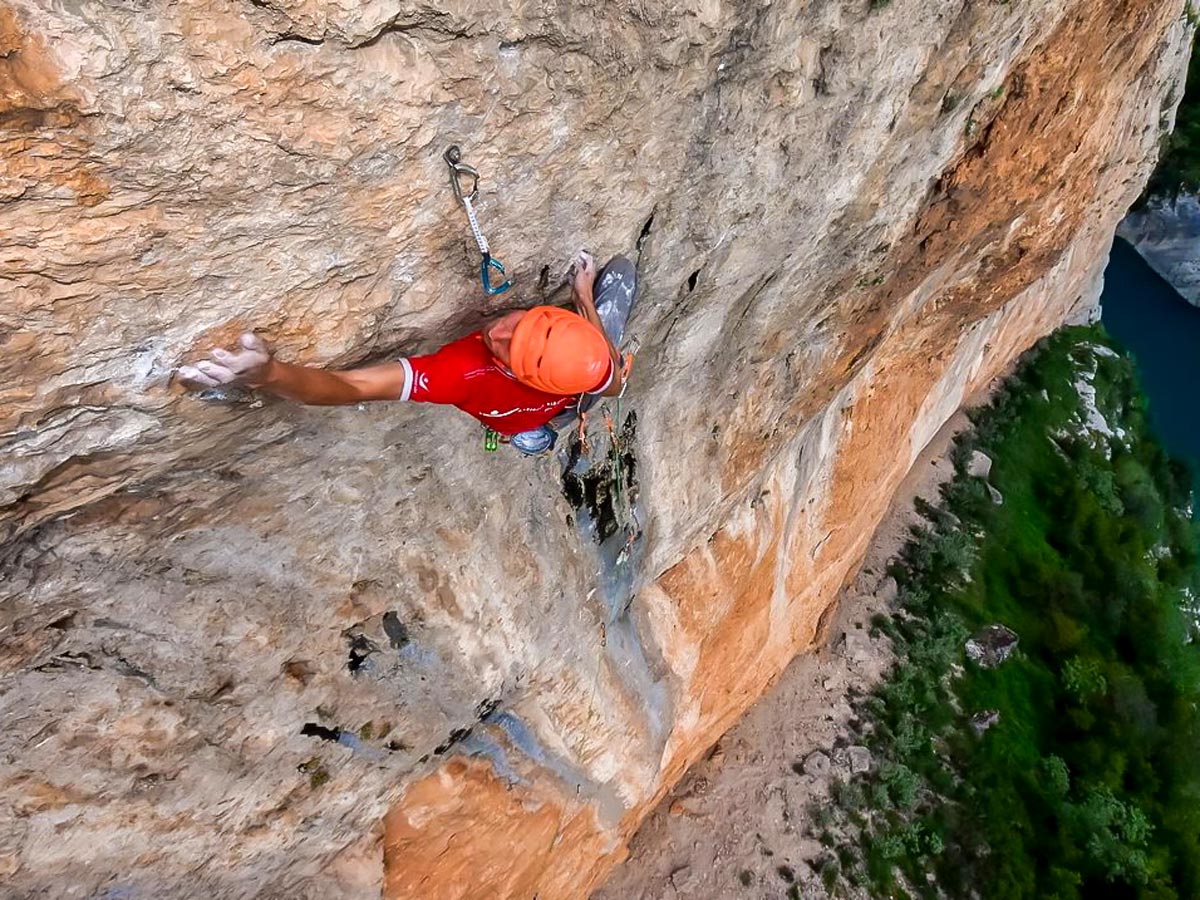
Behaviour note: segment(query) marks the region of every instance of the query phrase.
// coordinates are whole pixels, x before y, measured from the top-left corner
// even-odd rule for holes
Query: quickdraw
[[[479,174],[475,168],[463,162],[460,148],[456,145],[452,145],[443,153],[443,158],[449,167],[451,184],[457,198],[466,211],[472,233],[481,254],[480,276],[483,289],[488,296],[495,296],[508,290],[511,286],[511,280],[507,278],[500,284],[493,284],[491,280],[493,269],[503,277],[506,269],[501,262],[491,256],[489,246],[480,228],[473,204],[478,192]],[[464,175],[471,179],[470,190],[464,190],[462,179]]]

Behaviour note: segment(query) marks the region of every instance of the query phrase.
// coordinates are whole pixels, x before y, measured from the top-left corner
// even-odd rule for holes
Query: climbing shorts
[[[549,452],[554,448],[557,438],[557,432],[548,425],[544,425],[539,428],[520,432],[511,436],[509,441],[513,447],[526,456],[538,456]]]

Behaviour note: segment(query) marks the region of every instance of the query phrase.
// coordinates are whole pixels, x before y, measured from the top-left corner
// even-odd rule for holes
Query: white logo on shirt
[[[494,410],[482,414],[491,417],[503,417],[515,414],[540,412],[551,408],[558,405],[560,401],[555,400],[536,407],[518,407],[502,412],[498,410]]]

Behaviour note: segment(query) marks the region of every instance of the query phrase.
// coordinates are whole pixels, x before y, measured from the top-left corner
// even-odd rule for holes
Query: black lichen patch
[[[112,668],[122,675],[138,679],[153,688],[158,689],[156,679],[149,672],[122,656],[116,656],[113,661]]]
[[[629,413],[608,453],[580,474],[576,472],[583,449],[577,440],[572,442],[563,479],[563,491],[566,498],[577,510],[586,512],[595,526],[596,543],[602,543],[622,528],[638,531],[632,510],[638,498],[637,463],[634,451],[637,427],[636,412]]]
[[[315,756],[298,765],[297,769],[300,773],[309,775],[309,779],[310,787],[315,790],[327,783],[330,779],[330,774],[319,757]]]
[[[394,611],[388,611],[383,615],[382,626],[392,648],[399,650],[408,644],[411,640],[407,626],[401,621],[398,614]]]
[[[434,748],[434,755],[442,755],[454,746],[470,735],[472,731],[472,727],[456,728],[450,733],[446,741]]]
[[[359,633],[346,634],[349,644],[349,650],[347,667],[352,674],[358,674],[367,664],[368,658],[379,649],[377,645],[363,634]]]
[[[486,698],[478,704],[476,708],[476,716],[479,721],[484,722],[499,708],[501,701],[500,697]]]

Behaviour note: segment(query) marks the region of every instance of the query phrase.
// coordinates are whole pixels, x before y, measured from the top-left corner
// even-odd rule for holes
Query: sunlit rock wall
[[[894,0],[598,3],[160,2],[0,0],[0,717],[0,876],[6,896],[161,898],[310,897],[580,898],[619,858],[639,819],[792,657],[820,638],[822,617],[919,449],[960,401],[1044,333],[1093,302],[1112,231],[1146,179],[1183,72],[1190,35],[1182,0]],[[632,387],[614,416],[624,480],[595,480],[612,445],[603,415],[590,417],[592,474],[564,486],[562,461],[483,453],[479,426],[454,410],[389,404],[359,409],[310,409],[247,395],[190,397],[170,380],[174,367],[246,327],[258,328],[288,360],[340,366],[428,349],[480,323],[493,308],[474,281],[477,258],[440,157],[452,141],[483,171],[480,219],[518,285],[502,304],[547,301],[566,256],[580,245],[637,258],[643,287],[631,330],[642,340]],[[630,506],[602,547],[594,514]]]

